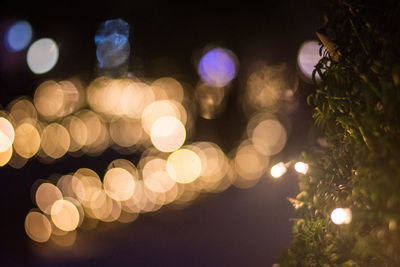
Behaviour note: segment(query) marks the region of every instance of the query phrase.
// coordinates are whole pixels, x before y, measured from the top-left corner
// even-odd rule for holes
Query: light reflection
[[[29,67],[33,73],[38,74],[42,74],[47,72],[51,70],[57,63],[59,54],[58,47],[54,40],[48,38],[44,38],[36,41],[29,47],[27,54],[27,62]]]
[[[227,49],[221,48],[215,48],[205,53],[202,57],[198,65],[198,72],[202,79],[207,83],[212,86],[217,87],[223,87],[227,85],[232,81],[236,74],[237,61],[236,57],[233,52]]]

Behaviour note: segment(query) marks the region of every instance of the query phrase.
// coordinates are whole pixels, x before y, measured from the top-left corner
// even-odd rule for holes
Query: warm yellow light
[[[54,224],[60,229],[64,231],[72,231],[78,226],[79,220],[79,212],[76,206],[68,200],[61,199],[54,202],[54,203],[51,208],[51,218]]]
[[[52,205],[55,201],[59,200],[63,197],[61,192],[55,185],[48,183],[43,183],[36,189],[35,199],[37,206],[45,213],[50,214]]]
[[[52,158],[56,159],[61,157],[68,151],[70,144],[70,136],[67,130],[61,125],[57,123],[50,124],[43,130],[41,144],[42,149],[46,155]]]
[[[10,113],[11,117],[15,120],[15,125],[17,125],[21,124],[25,120],[29,120],[35,122],[37,121],[37,113],[36,109],[32,103],[32,102],[26,99],[22,98],[20,98],[11,104]]]
[[[142,175],[144,184],[147,188],[154,192],[163,193],[169,191],[175,185],[175,181],[169,175],[167,171],[167,161],[163,159],[156,158],[147,162],[142,171]]]
[[[164,77],[158,79],[151,84],[154,93],[157,100],[165,99],[169,99],[174,100],[180,102],[182,102],[184,95],[183,88],[181,84],[176,80],[174,78],[168,77]]]
[[[179,110],[174,104],[174,102],[167,100],[163,100],[161,101],[157,101],[152,103],[145,108],[142,114],[142,126],[146,133],[150,134],[152,125],[160,118],[166,116],[170,116],[175,117],[179,120],[181,119]]]
[[[270,172],[271,174],[274,178],[278,178],[285,174],[287,170],[287,169],[284,163],[283,162],[279,162],[272,167]]]
[[[170,152],[174,151],[178,149],[182,146],[185,141],[186,135],[186,131],[181,121],[174,117],[170,116],[161,117],[155,121],[151,128],[150,136],[153,144],[157,149],[163,152]]]
[[[234,167],[238,176],[234,184],[236,186],[243,188],[247,188],[254,185],[264,173],[269,163],[269,157],[263,155],[259,153],[256,149],[251,143],[247,141],[243,141],[237,150],[234,160]]]
[[[16,128],[15,133],[14,149],[20,156],[27,159],[33,157],[38,151],[40,147],[41,139],[38,131],[35,126],[29,123],[23,123]]]
[[[70,135],[70,144],[69,151],[74,152],[75,152],[81,149],[85,144],[88,138],[88,130],[85,124],[79,117],[75,116],[69,116],[63,120],[63,124],[68,131]]]
[[[135,188],[135,184],[134,177],[126,170],[122,168],[113,168],[109,170],[105,175],[103,183],[105,191],[108,195],[110,197],[115,200],[119,201],[123,201],[129,199],[133,195]]]
[[[45,242],[49,240],[52,231],[51,224],[47,218],[47,217],[42,214],[38,212],[30,211],[27,215],[25,219],[25,230],[28,236],[33,240],[37,242]]]
[[[262,121],[254,128],[252,135],[252,141],[256,149],[262,154],[267,156],[274,155],[280,152],[284,147],[286,143],[287,137],[286,130],[279,121],[271,119],[266,120]]]
[[[36,89],[33,100],[36,108],[39,113],[47,119],[52,119],[57,117],[61,115],[62,110],[64,101],[64,94],[61,86],[57,82],[53,81],[45,81]]]
[[[176,182],[185,184],[190,183],[197,179],[201,173],[202,170],[201,161],[198,155],[194,152],[190,150],[186,149],[183,149],[176,151],[169,156],[167,162],[167,172]]]
[[[308,170],[308,166],[309,167],[307,163],[301,162],[296,162],[294,166],[295,170],[299,173],[306,174]]]
[[[14,128],[10,122],[6,118],[0,117],[0,152],[4,152],[8,150],[12,145],[14,141],[15,135]]]
[[[12,156],[13,152],[13,148],[14,147],[10,146],[9,149],[3,152],[0,152],[0,167],[1,167],[7,164],[10,160]]]
[[[345,224],[349,224],[351,221],[352,217],[351,210],[347,208],[337,208],[333,210],[331,214],[331,218],[332,222],[338,225]]]
[[[143,131],[140,122],[136,120],[128,118],[117,118],[112,120],[110,124],[110,135],[112,140],[118,145],[122,147],[131,147],[140,142],[143,135]]]

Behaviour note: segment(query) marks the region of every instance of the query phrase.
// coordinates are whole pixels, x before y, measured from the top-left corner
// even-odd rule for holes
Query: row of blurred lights
[[[33,189],[36,203],[39,209],[29,212],[25,221],[25,228],[29,237],[38,242],[46,242],[49,238],[61,244],[73,244],[77,227],[87,229],[96,227],[98,221],[110,222],[115,221],[129,222],[135,220],[139,213],[154,211],[168,204],[184,204],[190,202],[201,192],[220,192],[232,185],[242,188],[253,186],[268,170],[270,157],[282,151],[286,144],[289,124],[278,119],[276,113],[281,117],[295,109],[298,78],[285,63],[272,66],[261,61],[252,64],[245,83],[243,110],[249,118],[243,139],[235,149],[226,155],[216,144],[208,142],[196,142],[188,144],[187,138],[193,135],[196,112],[192,105],[197,102],[199,115],[206,119],[213,119],[222,113],[233,81],[238,71],[239,62],[233,51],[220,47],[206,47],[198,61],[197,68],[200,79],[194,89],[194,100],[188,94],[188,86],[171,77],[149,80],[128,77],[116,79],[101,76],[86,86],[78,79],[59,81],[44,81],[36,90],[32,101],[28,98],[21,98],[12,102],[5,111],[0,111],[0,166],[8,164],[16,168],[22,168],[29,158],[36,156],[45,162],[63,157],[67,152],[76,157],[82,154],[98,155],[111,146],[121,153],[128,154],[138,151],[143,153],[137,166],[128,161],[122,159],[111,162],[102,180],[91,169],[80,169],[74,173],[62,176],[55,181],[43,181]],[[97,49],[96,53],[100,69],[112,69],[127,63],[130,53],[129,26],[125,21],[118,19],[104,22],[100,26],[95,38]],[[53,68],[58,58],[58,46],[50,39],[40,39],[29,46],[27,57],[28,65],[35,74],[45,73]],[[311,81],[312,70],[320,58],[318,42],[309,40],[300,47],[298,58],[298,67],[305,79]],[[31,42],[32,30],[28,22],[18,22],[26,26],[10,27],[5,37],[10,52],[22,50]],[[278,178],[286,172],[286,164],[278,163],[271,168],[271,176]],[[309,165],[296,162],[295,169],[300,173],[306,174]],[[16,45],[16,39],[25,40],[25,44]]]

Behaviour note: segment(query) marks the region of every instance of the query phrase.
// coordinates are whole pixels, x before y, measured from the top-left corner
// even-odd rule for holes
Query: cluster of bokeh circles
[[[99,222],[132,222],[142,213],[155,211],[166,205],[185,206],[203,192],[221,192],[233,185],[242,189],[254,186],[270,167],[270,157],[279,154],[285,147],[290,130],[290,121],[286,115],[296,109],[296,91],[299,83],[298,76],[286,63],[271,65],[263,61],[254,62],[247,71],[245,86],[241,90],[243,97],[242,108],[248,119],[242,138],[234,149],[225,153],[216,143],[193,140],[196,118],[215,119],[224,112],[226,100],[239,69],[239,60],[233,51],[223,47],[206,46],[196,64],[199,79],[193,87],[172,77],[150,78],[138,78],[132,73],[116,78],[101,76],[86,84],[77,78],[59,81],[49,80],[43,82],[36,88],[33,98],[21,97],[11,102],[5,110],[0,110],[0,166],[9,165],[15,168],[22,168],[34,156],[44,163],[50,163],[68,154],[78,157],[84,154],[97,156],[110,147],[124,155],[136,153],[141,154],[140,159],[136,164],[122,158],[110,162],[103,178],[89,168],[81,168],[64,175],[53,176],[47,180],[38,180],[31,188],[37,207],[28,213],[25,220],[25,232],[34,241],[45,242],[50,239],[61,246],[74,244],[77,228],[94,229]],[[99,68],[109,70],[127,64],[130,52],[129,33],[129,24],[120,18],[102,23],[95,37]],[[56,43],[46,37],[31,44],[27,53],[27,64],[34,73],[39,74],[49,71],[57,63],[58,51]],[[10,53],[21,50],[28,46],[33,36],[33,31],[28,22],[22,21],[10,26],[5,38]],[[298,68],[305,79],[310,83],[313,68],[320,58],[318,41],[307,41],[300,47],[298,58]],[[281,162],[271,167],[271,177],[281,177],[286,171],[287,164]],[[304,174],[309,170],[307,163],[298,163],[294,166],[297,172]]]

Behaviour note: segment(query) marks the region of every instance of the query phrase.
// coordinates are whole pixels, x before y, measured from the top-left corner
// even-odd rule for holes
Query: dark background
[[[250,63],[260,59],[272,64],[287,62],[295,69],[298,49],[303,41],[316,38],[313,33],[321,24],[317,1],[276,1],[259,4],[209,4],[195,1],[183,5],[145,1],[101,1],[90,3],[62,3],[40,4],[33,2],[3,1],[0,15],[0,104],[3,108],[17,96],[25,95],[32,97],[35,89],[42,82],[49,79],[59,80],[78,75],[87,83],[97,75],[94,35],[100,23],[111,18],[124,18],[131,26],[131,54],[129,68],[137,76],[156,77],[171,75],[194,86],[198,80],[194,64],[195,57],[205,45],[214,44],[229,48],[237,55],[240,65],[238,75],[233,84],[226,111],[219,119],[211,121],[198,119],[196,125],[197,133],[192,140],[204,140],[217,142],[226,153],[237,145],[247,121],[239,105],[240,100],[238,92],[245,82],[246,70]],[[30,194],[32,184],[38,179],[45,179],[54,173],[67,173],[82,167],[89,167],[102,175],[108,163],[117,158],[124,158],[137,162],[139,155],[122,156],[110,149],[98,157],[85,156],[78,158],[67,156],[46,166],[33,158],[19,171],[7,166],[0,168],[0,203],[1,207],[0,266],[23,265],[50,266],[122,265],[151,266],[269,266],[276,262],[291,238],[291,219],[296,215],[286,197],[295,197],[298,191],[296,177],[291,171],[280,180],[272,180],[267,174],[251,189],[237,189],[233,187],[222,193],[202,195],[190,206],[180,210],[163,209],[154,213],[142,215],[132,224],[102,224],[96,230],[87,232],[79,231],[75,245],[70,248],[58,248],[53,246],[34,243],[26,235],[24,229],[24,219],[29,210],[34,207]],[[35,75],[29,69],[25,61],[26,50],[9,54],[4,47],[4,34],[8,26],[20,18],[30,22],[34,31],[33,41],[45,37],[53,38],[58,44],[60,54],[58,62],[54,69],[44,75]],[[298,89],[299,107],[290,117],[292,121],[292,130],[285,150],[271,161],[289,160],[297,156],[307,145],[307,133],[311,123],[311,113],[304,100],[313,87],[301,81]]]

